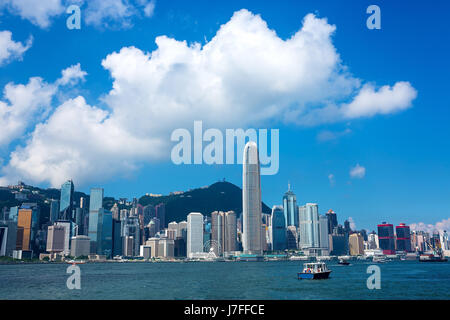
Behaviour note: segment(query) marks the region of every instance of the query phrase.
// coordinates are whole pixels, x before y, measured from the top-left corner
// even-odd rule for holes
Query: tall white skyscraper
[[[203,252],[203,216],[201,213],[197,213],[193,212],[188,215],[187,220],[187,257],[190,258],[196,253]]]
[[[314,203],[307,203],[305,206],[299,207],[300,241],[300,248],[316,248],[320,247],[320,239],[318,205]]]
[[[261,236],[262,224],[261,211],[262,213],[261,202],[260,168],[259,156],[257,146],[255,142],[252,141],[247,143],[244,149],[243,162],[243,221],[242,240],[244,253],[249,254],[262,254]]]

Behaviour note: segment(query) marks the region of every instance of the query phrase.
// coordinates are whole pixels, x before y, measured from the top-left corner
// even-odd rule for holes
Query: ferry
[[[305,263],[303,268],[303,272],[299,273],[297,273],[298,277],[298,279],[328,279],[331,272],[332,271],[327,268],[327,265],[323,262],[316,262],[312,263]]]

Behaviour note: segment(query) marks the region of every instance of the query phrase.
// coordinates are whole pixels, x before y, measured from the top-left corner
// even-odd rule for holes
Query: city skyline
[[[191,6],[178,1],[175,10],[172,4],[156,3],[150,15],[121,17],[117,21],[107,16],[97,16],[101,21],[82,20],[81,30],[67,30],[64,10],[34,12],[35,16],[21,16],[19,10],[1,7],[0,33],[3,40],[17,50],[5,59],[1,56],[0,96],[1,124],[5,129],[0,137],[0,184],[5,185],[21,180],[40,187],[59,186],[72,178],[78,189],[88,193],[91,185],[103,186],[106,195],[131,198],[148,193],[161,193],[198,188],[224,178],[241,187],[240,165],[176,166],[168,160],[170,152],[157,143],[169,144],[171,129],[192,127],[192,120],[203,120],[207,128],[280,128],[280,170],[276,176],[261,176],[262,198],[270,207],[280,205],[289,181],[299,204],[318,203],[321,215],[332,208],[343,219],[352,218],[358,229],[372,229],[382,221],[412,225],[449,224],[448,201],[450,170],[447,164],[450,137],[446,121],[448,117],[445,77],[440,71],[448,67],[448,43],[440,39],[448,27],[440,23],[450,6],[446,3],[424,6],[412,3],[406,11],[403,5],[386,1],[379,2],[383,18],[382,30],[366,29],[366,4],[322,2],[282,3],[269,2],[259,3],[230,1],[219,5],[200,0]],[[195,65],[189,57],[201,55],[214,67],[216,49],[231,59],[221,63],[225,70],[207,69],[229,86],[225,95],[231,99],[204,104],[190,92],[200,92],[200,84],[184,85],[188,70],[204,71],[205,66]],[[328,88],[331,96],[326,97],[316,88],[324,83],[296,79],[299,66],[295,61],[305,62],[301,54],[314,52],[315,45],[320,52],[330,53],[331,64],[308,60],[315,69],[306,76],[324,71],[326,80],[339,87]],[[382,91],[401,101],[398,105],[386,104],[382,112],[375,107],[363,114],[342,108],[369,94],[379,95]],[[171,112],[155,114],[151,102],[160,107],[164,93],[176,96],[193,115],[182,121]],[[158,88],[140,84],[154,81],[146,71],[148,66],[160,65],[149,53],[160,54],[162,61],[173,67],[173,78],[166,74],[169,85],[158,83]],[[297,50],[290,48],[309,31],[308,26],[322,27],[325,35],[322,42]],[[263,40],[264,44],[251,49],[255,59],[248,59],[248,30],[251,26]],[[312,113],[300,115],[279,101],[310,106],[320,117]],[[227,74],[241,74],[229,65],[248,67],[252,78],[227,78]],[[169,59],[170,53],[182,52],[186,72],[175,67],[177,61]],[[341,111],[327,118],[322,109],[328,99]],[[36,103],[14,99],[22,88],[35,98]],[[274,102],[260,92],[275,92],[278,86],[285,88],[289,94],[276,95]],[[270,59],[255,67],[247,61],[259,62],[260,52],[272,52]],[[120,64],[124,58],[132,59],[142,74]],[[115,95],[116,86],[127,88],[139,94]],[[285,53],[297,59],[285,59],[288,67],[275,58]],[[307,100],[294,94],[295,90],[313,95]],[[203,110],[217,109],[216,117],[207,117]],[[244,99],[238,94],[241,90],[252,94],[253,99]],[[93,17],[91,8],[83,6],[84,17]],[[207,83],[214,84],[204,73],[194,73]],[[277,104],[276,112],[271,112],[264,101]],[[337,74],[326,74],[326,66],[340,70]],[[189,88],[178,97],[173,89]],[[231,39],[234,47],[226,47],[227,39]],[[424,17],[436,16],[416,25]],[[191,98],[195,105],[189,105],[185,97]],[[237,48],[241,50],[238,58],[233,55]],[[125,28],[122,19],[134,27]],[[200,45],[196,50],[190,47],[194,42]],[[156,141],[147,141],[155,133]],[[87,119],[95,119],[93,127]],[[133,72],[129,79],[125,71]]]

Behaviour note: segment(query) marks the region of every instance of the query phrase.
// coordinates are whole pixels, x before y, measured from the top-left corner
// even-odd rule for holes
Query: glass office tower
[[[285,194],[283,198],[283,204],[286,227],[289,226],[293,226],[298,227],[299,225],[298,208],[296,200],[296,196],[290,189],[290,183],[288,186],[288,190]]]
[[[286,225],[284,211],[282,206],[274,206],[272,209],[271,221],[272,233],[272,251],[282,251],[287,248],[286,229]]]
[[[97,243],[99,238],[98,235],[98,229],[99,221],[101,222],[99,218],[99,211],[103,206],[103,198],[104,192],[103,188],[92,188],[91,191],[90,196],[89,219],[89,228],[88,235],[90,239],[91,243],[91,253],[97,253]]]
[[[72,181],[73,180],[68,180],[61,186],[60,205],[60,214],[58,218],[59,219],[65,220],[69,220],[71,218],[73,206],[73,201],[74,185]]]

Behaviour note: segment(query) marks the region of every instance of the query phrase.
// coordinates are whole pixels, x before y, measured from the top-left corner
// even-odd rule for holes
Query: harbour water
[[[69,290],[65,284],[70,275],[66,273],[67,264],[42,264],[0,265],[0,299],[173,299],[257,299],[261,300],[284,299],[305,300],[337,299],[341,300],[354,299],[450,299],[450,263],[421,263],[414,261],[394,261],[377,265],[381,268],[381,289],[368,290],[366,282],[368,277],[367,267],[374,263],[362,261],[353,261],[351,266],[340,266],[335,260],[327,263],[332,272],[328,280],[297,280],[297,273],[302,269],[302,261],[276,261],[272,262],[211,262],[169,263],[90,263],[79,265],[81,270],[81,290]]]

